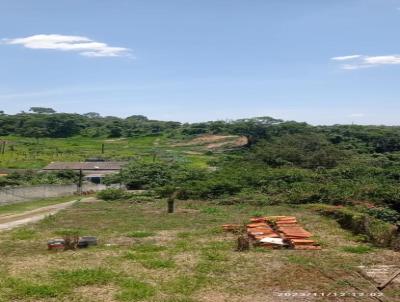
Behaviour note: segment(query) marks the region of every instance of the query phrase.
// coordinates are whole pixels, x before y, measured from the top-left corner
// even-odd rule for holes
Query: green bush
[[[342,227],[350,230],[355,234],[359,234],[366,235],[370,242],[377,246],[386,247],[390,247],[392,242],[396,237],[397,231],[397,227],[384,221],[372,217],[365,213],[361,213],[346,207],[338,207],[326,205],[312,205],[311,208],[321,214],[335,218]]]
[[[126,198],[127,196],[126,191],[122,189],[110,188],[98,192],[97,195],[97,197],[103,200],[108,201],[120,200]]]
[[[399,213],[396,211],[389,208],[383,207],[375,207],[367,210],[367,213],[372,216],[381,220],[392,223],[397,223],[395,222],[400,221],[400,213]]]

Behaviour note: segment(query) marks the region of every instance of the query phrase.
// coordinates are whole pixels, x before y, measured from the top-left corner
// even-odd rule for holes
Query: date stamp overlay
[[[281,292],[274,292],[273,295],[278,297],[285,298],[289,298],[316,297],[357,297],[361,298],[370,297],[381,297],[385,295],[381,292],[377,291],[378,292],[303,292],[287,291],[283,291]]]

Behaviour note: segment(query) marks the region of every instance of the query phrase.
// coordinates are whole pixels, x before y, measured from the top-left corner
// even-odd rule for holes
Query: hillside
[[[247,138],[233,135],[200,135],[195,138],[179,139],[173,138],[169,138],[164,135],[153,135],[133,138],[87,138],[83,137],[59,138],[44,138],[36,139],[23,137],[11,136],[0,137],[0,142],[5,142],[5,149],[4,154],[0,154],[0,169],[40,169],[54,161],[84,161],[90,158],[102,158],[106,160],[131,160],[139,158],[152,161],[154,157],[165,160],[177,160],[184,161],[196,167],[207,167],[207,162],[214,158],[213,154],[206,151],[211,151],[217,153],[223,152],[229,149],[236,149],[242,147],[247,144]]]
[[[233,203],[247,203],[269,205],[319,203],[331,206],[342,206],[350,209],[349,219],[357,221],[357,217],[376,219],[383,228],[389,229],[385,224],[396,226],[400,221],[400,127],[350,125],[316,126],[266,117],[187,124],[153,121],[141,116],[133,116],[125,119],[95,115],[35,114],[2,115],[2,120],[8,120],[23,127],[35,123],[38,135],[34,138],[15,135],[22,129],[7,128],[10,135],[1,137],[0,169],[23,169],[0,179],[0,186],[58,183],[76,183],[76,174],[69,172],[46,174],[23,170],[41,168],[53,161],[83,161],[90,158],[102,158],[106,160],[121,160],[130,162],[119,174],[107,177],[103,180],[108,184],[122,184],[131,189],[146,190],[154,197],[167,197],[174,193],[178,199],[224,200]],[[76,135],[58,130],[66,137],[51,137],[54,125],[63,129],[67,120],[75,127]],[[353,230],[366,235],[370,241],[379,241],[374,234],[368,234],[366,228]],[[384,245],[400,250],[400,242],[393,238],[393,242],[386,240]],[[92,132],[93,129],[109,129],[103,133]],[[110,131],[118,126],[119,131]]]

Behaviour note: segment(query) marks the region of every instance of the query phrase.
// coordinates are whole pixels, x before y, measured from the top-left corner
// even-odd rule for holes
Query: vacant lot
[[[143,203],[94,201],[90,203],[79,203],[74,206],[31,226],[0,233],[0,301],[168,301],[172,302],[211,301],[379,301],[373,298],[350,296],[354,294],[376,292],[372,283],[358,274],[357,265],[398,264],[400,255],[389,250],[373,248],[359,242],[349,233],[339,228],[335,222],[327,218],[317,216],[301,207],[256,207],[245,205],[222,206],[203,201],[179,202],[176,214],[165,214],[165,201]],[[256,214],[274,215],[281,214],[296,215],[304,227],[313,233],[323,247],[323,251],[299,251],[254,249],[243,253],[235,252],[235,236],[221,232],[220,225],[224,223],[241,223]],[[63,228],[80,228],[83,235],[93,235],[99,237],[99,246],[82,250],[63,252],[50,252],[46,250],[46,240],[55,236],[56,232]],[[384,290],[386,297],[379,298],[385,301],[400,301],[400,289],[394,284]],[[282,292],[301,293],[315,293],[320,296],[296,297],[280,297]],[[349,297],[321,297],[322,293],[348,293]]]

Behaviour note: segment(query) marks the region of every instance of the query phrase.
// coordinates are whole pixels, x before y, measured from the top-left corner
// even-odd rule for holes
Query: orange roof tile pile
[[[271,225],[274,225],[281,238],[288,242],[291,247],[297,250],[319,250],[322,248],[313,240],[309,238],[313,235],[312,234],[299,225],[297,221],[296,217],[290,216],[274,216],[270,217],[266,217],[266,221]]]
[[[275,231],[274,231],[270,225],[268,225],[265,218],[252,218],[250,224],[247,224],[247,233],[249,237],[255,240],[258,244],[259,245],[268,248],[275,248],[283,246],[281,245],[283,244],[278,244],[271,242],[261,242],[261,240],[268,238],[280,238],[279,234]]]
[[[250,238],[256,241],[256,244],[268,248],[279,248],[286,247],[298,250],[319,250],[322,248],[313,240],[309,238],[313,235],[301,227],[298,222],[295,216],[269,216],[268,217],[256,218],[250,218],[251,223],[246,226],[247,233]],[[223,229],[226,231],[239,230],[241,226],[237,225],[223,225]]]

